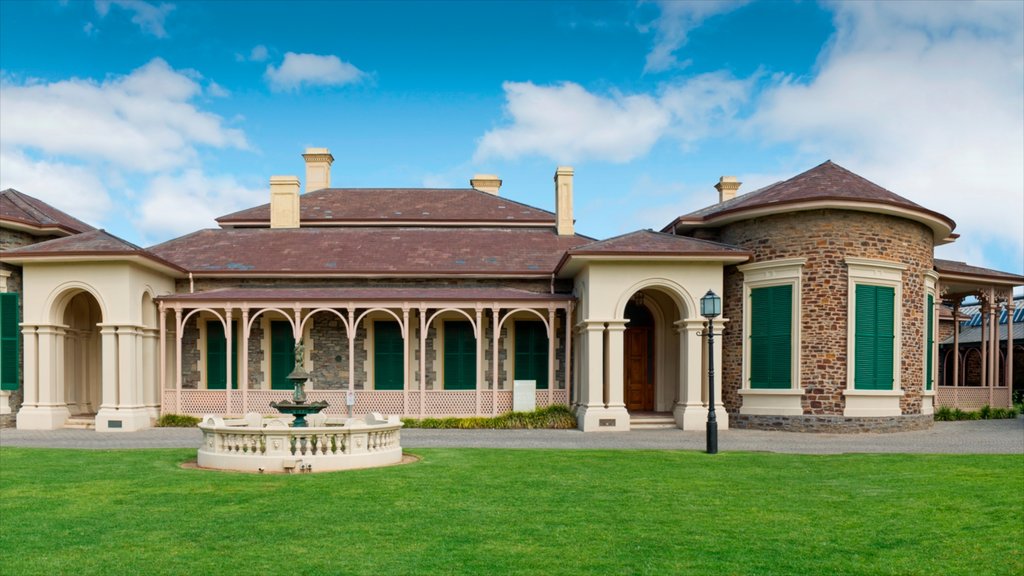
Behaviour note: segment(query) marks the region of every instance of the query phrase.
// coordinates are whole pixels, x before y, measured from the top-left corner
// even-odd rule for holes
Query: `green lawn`
[[[195,450],[76,451],[0,448],[0,571],[4,574],[419,574],[1020,574],[1024,573],[1024,456],[851,455],[807,456],[728,452],[713,457],[696,452],[441,449],[412,451],[423,457],[420,463],[376,470],[287,476],[254,475],[181,469],[178,464],[195,456]]]

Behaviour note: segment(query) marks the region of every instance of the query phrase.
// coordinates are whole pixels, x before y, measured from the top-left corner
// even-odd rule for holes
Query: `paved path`
[[[884,434],[826,434],[731,430],[720,432],[719,451],[763,451],[812,454],[859,453],[949,453],[1024,454],[1024,417],[1013,420],[938,422],[930,430]],[[574,430],[432,430],[410,429],[402,431],[402,445],[406,448],[447,447],[490,448],[612,449],[704,450],[705,433],[674,430],[656,430],[619,433],[584,433]],[[115,433],[98,433],[86,430],[28,431],[0,428],[0,446],[10,446],[99,449],[152,448],[197,448],[202,437],[198,429],[154,429],[137,432]]]

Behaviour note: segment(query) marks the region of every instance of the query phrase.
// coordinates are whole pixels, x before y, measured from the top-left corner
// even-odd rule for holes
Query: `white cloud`
[[[615,162],[627,162],[645,154],[663,137],[669,136],[683,143],[692,142],[707,135],[712,125],[719,129],[733,117],[740,104],[748,98],[751,82],[734,79],[723,73],[698,75],[685,81],[664,85],[656,95],[639,94],[629,95],[614,93],[604,96],[592,93],[575,83],[567,82],[554,86],[539,86],[532,83],[505,82],[504,86],[511,125],[496,128],[484,134],[477,147],[475,158],[479,160],[496,157],[513,158],[537,153],[559,162],[572,162],[584,159],[597,159]]]
[[[96,226],[104,217],[112,206],[109,190],[91,168],[60,162],[32,160],[19,151],[0,151],[0,189],[13,188],[40,199],[77,218]]]
[[[73,79],[47,83],[21,83],[3,82],[0,86],[0,139],[4,148],[34,149],[49,154],[61,154],[106,161],[130,171],[152,172],[185,165],[198,158],[197,146],[247,148],[245,135],[239,130],[226,128],[221,117],[198,109],[191,101],[202,92],[200,85],[186,74],[174,70],[162,59],[155,59],[128,75],[99,82],[86,79]]]
[[[985,244],[1002,245],[1018,264],[1024,260],[1024,163],[1024,3],[966,3],[852,2],[833,5],[837,30],[829,49],[820,57],[818,74],[806,81],[784,78],[765,92],[751,123],[756,135],[765,140],[795,143],[802,153],[822,161],[826,156],[899,194],[957,219],[961,247],[946,251],[972,256],[981,253],[976,247]]]
[[[279,68],[269,64],[264,75],[271,88],[278,91],[296,90],[304,86],[339,86],[359,82],[366,74],[350,63],[342,61],[334,55],[300,54],[287,52]]]
[[[162,240],[199,229],[215,227],[215,218],[238,210],[267,202],[270,196],[266,187],[251,188],[239,182],[232,176],[210,176],[197,169],[190,169],[178,174],[161,174],[151,180],[139,207],[136,226],[148,241]]]
[[[686,44],[690,32],[701,25],[705,20],[713,16],[729,12],[741,6],[743,2],[732,0],[661,0],[656,2],[661,13],[653,20],[639,28],[644,32],[654,31],[654,44],[646,59],[644,72],[663,72],[674,68],[685,67],[690,61],[679,62],[676,56],[676,51]]]
[[[265,45],[258,45],[253,47],[250,53],[249,58],[250,61],[259,62],[265,61],[268,57],[268,51]]]
[[[168,36],[164,25],[167,15],[176,7],[172,4],[163,3],[157,4],[140,0],[96,0],[95,5],[97,12],[101,17],[105,17],[109,12],[111,7],[121,8],[131,13],[131,21],[144,31],[158,38],[163,38]]]

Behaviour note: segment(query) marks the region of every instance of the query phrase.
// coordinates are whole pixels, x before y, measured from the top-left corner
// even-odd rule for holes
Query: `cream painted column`
[[[475,377],[475,415],[480,417],[481,405],[481,391],[483,380],[483,361],[482,356],[483,352],[482,347],[483,338],[482,311],[482,305],[477,303],[475,309],[476,358]]]
[[[38,369],[37,338],[36,326],[22,324],[23,364],[23,409],[27,407],[33,408],[37,406],[39,390]]]
[[[608,362],[608,373],[606,377],[608,382],[607,408],[612,409],[618,409],[625,410],[624,397],[624,336],[626,320],[612,321],[607,322],[608,340],[607,358]]]
[[[167,358],[166,317],[166,309],[164,303],[161,301],[158,306],[159,321],[159,372],[157,380],[159,388],[156,398],[161,402],[161,411],[166,411],[166,400],[164,396],[167,386]]]
[[[677,426],[684,430],[705,430],[707,418],[707,407],[703,400],[704,381],[707,377],[702,375],[704,342],[705,338],[703,334],[705,319],[689,319],[675,322],[676,328],[679,333],[679,353],[680,359],[678,400],[673,412]]]
[[[588,369],[586,360],[587,356],[586,352],[587,346],[586,330],[583,323],[577,323],[574,328],[576,337],[578,341],[576,361],[577,370],[576,375],[576,386],[577,396],[574,406],[577,410],[582,406],[587,405],[587,398],[589,398],[588,387],[586,386]]]
[[[1012,407],[1013,387],[1013,348],[1014,344],[1013,327],[1013,319],[1015,310],[1015,306],[1012,291],[1007,303],[1007,348],[1005,376],[1005,385],[1007,388],[1010,400],[1010,407]]]
[[[63,359],[56,356],[59,352],[57,340],[63,340],[62,328],[58,326],[35,325],[23,325],[24,381],[25,398],[23,405],[17,416],[17,428],[22,429],[51,430],[60,428],[70,416],[67,406],[61,402],[57,392],[58,380],[63,367]],[[61,369],[58,373],[58,363]]]
[[[492,395],[492,401],[491,414],[496,416],[497,410],[497,399],[499,388],[499,341],[500,333],[499,324],[500,308],[496,303],[492,305],[492,319],[491,323],[492,331],[492,381],[491,385]]]
[[[418,309],[419,322],[420,328],[420,344],[419,353],[420,357],[419,370],[419,414],[422,419],[424,415],[426,389],[425,385],[426,375],[426,339],[427,335],[426,322],[426,314],[427,310],[425,306],[421,305]]]
[[[231,305],[225,307],[224,327],[225,341],[225,414],[234,414],[232,410],[233,389],[232,382],[233,371],[232,368],[232,348],[234,337],[232,327],[232,321],[233,311]]]
[[[182,405],[181,401],[182,391],[182,344],[183,332],[182,311],[180,305],[175,305],[175,323],[176,327],[175,336],[176,341],[175,368],[175,410],[181,413]]]
[[[714,355],[715,401],[716,418],[719,430],[727,430],[729,427],[729,415],[724,406],[722,399],[722,367],[723,355],[722,351],[723,341],[723,334],[729,320],[723,317],[719,319],[714,323],[715,327],[714,336]]]
[[[565,380],[564,385],[566,392],[566,405],[572,406],[572,402],[571,398],[572,390],[571,384],[572,380],[572,374],[571,374],[573,354],[571,325],[573,304],[570,302],[565,309],[565,314],[564,335],[565,341],[564,345],[565,349],[564,360],[564,376]]]
[[[587,367],[586,379],[581,384],[581,390],[586,392],[577,413],[578,426],[584,431],[629,431],[629,417],[624,407],[606,405],[604,397],[605,369],[605,347],[604,343],[605,321],[599,320],[584,320],[585,356],[583,362]],[[621,369],[621,347],[618,365]]]
[[[135,408],[139,406],[137,384],[135,380],[137,364],[136,351],[136,328],[132,326],[118,326],[117,329],[119,378],[118,378],[120,402],[118,408]]]
[[[143,354],[143,362],[144,390],[143,403],[154,419],[159,418],[160,391],[159,386],[157,356],[159,352],[159,346],[158,329],[148,328],[142,328]]]
[[[238,381],[241,392],[242,404],[242,414],[247,414],[249,410],[248,403],[249,378],[248,371],[249,367],[248,346],[250,336],[249,315],[249,307],[243,304],[241,308],[241,316],[242,334],[239,346],[241,353]]]
[[[548,311],[548,376],[547,399],[547,405],[551,406],[553,402],[553,391],[556,385],[555,378],[555,337],[556,333],[555,326],[555,308],[553,304],[549,304]]]
[[[411,337],[410,314],[410,309],[407,303],[403,303],[402,310],[403,320],[402,324],[403,344],[403,416],[409,413],[409,389],[411,384],[410,379],[410,347]]]
[[[355,308],[351,305],[347,307],[350,328],[347,332],[348,340],[348,352],[349,376],[348,391],[354,391],[355,365],[355,341],[358,330],[358,326]]]

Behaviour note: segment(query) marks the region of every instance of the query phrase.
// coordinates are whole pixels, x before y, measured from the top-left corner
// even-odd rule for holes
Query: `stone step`
[[[636,430],[665,429],[671,429],[677,427],[674,417],[670,415],[661,416],[662,415],[652,416],[632,417],[630,421],[630,430]]]
[[[83,429],[90,430],[96,428],[95,419],[93,418],[85,418],[73,417],[66,420],[64,424],[64,428],[69,429]]]

